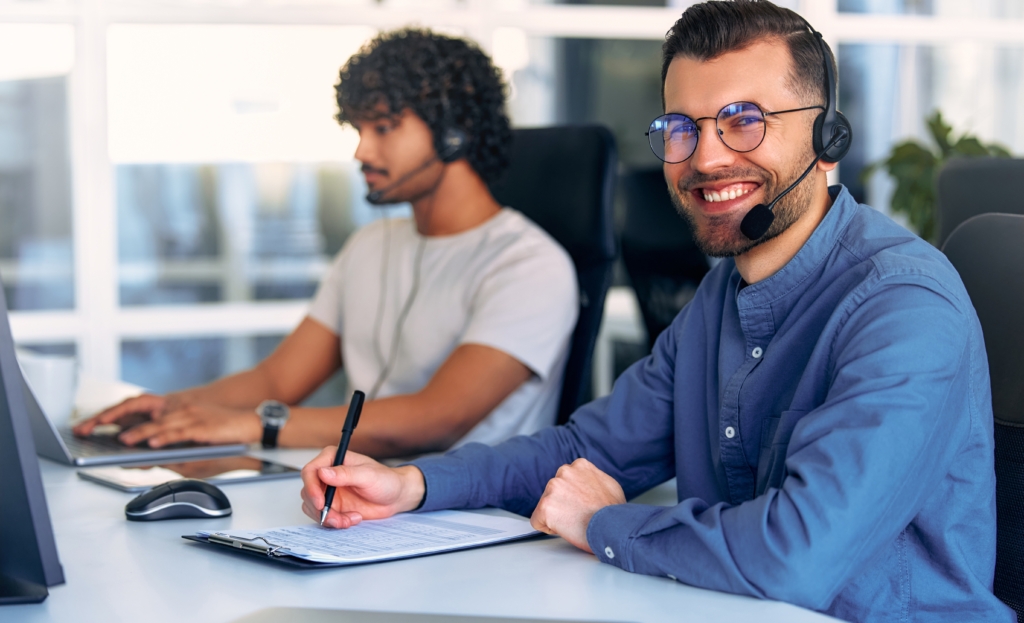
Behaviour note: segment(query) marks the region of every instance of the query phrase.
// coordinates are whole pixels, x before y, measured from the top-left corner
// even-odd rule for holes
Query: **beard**
[[[678,213],[686,219],[690,226],[698,249],[704,254],[711,257],[735,257],[778,236],[794,224],[809,208],[813,194],[813,177],[809,176],[776,204],[773,210],[775,217],[767,232],[758,240],[751,240],[745,237],[740,230],[740,224],[747,213],[714,215],[701,214],[689,189],[723,180],[735,179],[756,180],[762,184],[765,205],[777,195],[781,183],[775,182],[766,170],[754,166],[733,168],[710,175],[695,173],[678,181],[677,185],[669,184],[669,193]],[[803,171],[786,171],[782,178],[788,180],[785,185],[792,183]]]

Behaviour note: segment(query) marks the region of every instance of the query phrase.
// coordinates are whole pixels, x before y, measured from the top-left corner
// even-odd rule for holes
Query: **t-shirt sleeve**
[[[470,322],[459,344],[482,344],[505,352],[525,365],[541,379],[546,379],[560,360],[575,327],[578,311],[578,286],[574,267],[566,252],[548,239],[536,239],[513,253],[485,277],[473,299]]]
[[[344,273],[351,246],[351,239],[336,256],[321,282],[309,308],[308,316],[312,318],[339,336],[343,334],[343,295]]]

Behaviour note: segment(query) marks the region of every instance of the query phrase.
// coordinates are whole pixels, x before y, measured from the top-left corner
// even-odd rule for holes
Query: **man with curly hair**
[[[163,396],[144,395],[121,403],[75,429],[80,435],[134,413],[150,414],[150,420],[121,432],[122,442],[157,447],[188,440],[206,443],[253,442],[318,448],[336,442],[347,408],[292,408],[343,366],[351,387],[369,394],[351,449],[383,459],[442,450],[474,441],[494,444],[517,434],[531,433],[553,423],[578,305],[574,266],[565,251],[536,225],[515,210],[498,204],[488,189],[508,165],[511,134],[504,108],[506,89],[499,71],[479,48],[467,41],[415,28],[380,34],[348,60],[337,84],[338,121],[356,128],[360,138],[356,153],[369,189],[368,201],[376,204],[411,203],[414,218],[377,221],[352,234],[323,280],[308,315],[268,358],[252,369],[203,386]]]

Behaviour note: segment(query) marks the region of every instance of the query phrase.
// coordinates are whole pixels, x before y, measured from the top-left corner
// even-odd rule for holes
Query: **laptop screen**
[[[64,583],[63,572],[58,558],[25,401],[24,381],[14,353],[14,345],[7,314],[6,299],[0,287],[0,500],[4,500],[0,507],[0,575],[7,579],[0,591],[0,603],[23,603],[43,600],[47,593],[45,587]]]

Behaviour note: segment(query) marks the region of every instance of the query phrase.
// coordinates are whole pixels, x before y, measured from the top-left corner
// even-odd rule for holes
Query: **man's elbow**
[[[762,598],[789,603],[809,609],[821,611],[827,609],[837,595],[843,583],[840,575],[845,567],[843,561],[827,559],[826,555],[818,559],[810,549],[805,555],[791,555],[775,559],[770,564],[770,569],[764,570],[756,581],[748,577],[751,582],[759,591]]]

